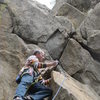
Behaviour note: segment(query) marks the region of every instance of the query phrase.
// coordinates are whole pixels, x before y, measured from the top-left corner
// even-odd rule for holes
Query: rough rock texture
[[[99,26],[100,21],[99,17],[100,13],[100,4],[98,3],[95,8],[90,11],[84,16],[84,14],[80,11],[82,6],[84,10],[84,8],[80,3],[81,0],[74,1],[72,0],[68,0],[68,2],[72,2],[69,5],[67,2],[66,4],[64,0],[58,1],[61,3],[57,3],[52,11],[51,11],[47,8],[34,0],[0,0],[0,100],[12,100],[12,99],[14,95],[17,84],[15,83],[15,79],[18,72],[25,62],[26,58],[33,53],[34,50],[38,49],[42,49],[46,54],[46,61],[56,59],[60,60],[59,66],[55,69],[59,72],[64,73],[68,72],[74,79],[72,79],[68,74],[63,87],[59,95],[56,99],[57,100],[99,100],[100,98],[100,45],[99,47],[100,41],[100,24]],[[64,75],[58,74],[54,74],[52,83],[51,84],[52,89],[53,87],[54,95],[58,87],[58,86],[62,80],[63,76]],[[53,70],[52,67],[50,69],[46,69],[44,73],[45,78],[51,77],[50,72]],[[87,4],[91,1],[87,0],[84,0],[84,3],[83,2],[83,0],[82,1],[83,4]],[[81,6],[74,7],[72,5],[76,4]],[[51,13],[49,13],[53,11],[56,13],[55,15]],[[78,33],[74,32],[77,27],[77,32]],[[71,36],[72,33],[75,33],[74,36]],[[55,16],[57,13],[60,16]],[[79,11],[77,8],[79,7]],[[89,9],[88,7],[86,10]],[[93,0],[96,1],[98,0]]]
[[[100,39],[98,39],[100,35],[100,24],[99,26],[100,22],[100,18],[99,20],[100,14],[100,3],[98,3],[94,9],[92,11],[86,18],[82,23],[78,29],[78,30],[81,34],[84,40],[85,39],[87,41],[87,45],[93,52],[98,54],[100,57],[100,49],[99,42],[100,44]]]
[[[83,49],[79,43],[72,39],[70,40],[69,41],[60,59],[61,64],[63,67],[63,69],[71,75],[72,75],[78,72],[79,73],[81,73],[80,77],[78,77],[78,81],[79,80],[84,83],[89,84],[90,86],[94,85],[93,89],[94,87],[95,91],[100,91],[99,86],[99,80],[100,82],[99,76],[100,76],[99,72],[98,65],[95,64],[95,62],[89,53],[84,49]],[[95,87],[95,84],[96,82],[96,84],[98,84],[98,89],[96,85]],[[88,76],[84,76],[87,75],[88,72]],[[94,80],[94,83],[93,84],[93,80]],[[95,80],[97,81],[95,82]],[[82,77],[83,76],[85,77]],[[92,78],[89,78],[90,77]],[[99,92],[98,93],[99,95]]]
[[[90,68],[87,70],[83,72],[79,71],[81,72],[74,73],[76,74],[72,76],[74,77],[78,77],[75,79],[79,80],[81,80],[79,81],[85,84],[87,84],[92,87],[99,96],[100,96],[100,85],[99,72],[100,70],[99,69],[100,63],[96,62],[94,62],[95,66],[94,68]]]
[[[0,90],[1,88],[0,93],[0,100],[12,100],[13,96],[15,92],[16,82],[15,81],[16,75],[18,72],[20,68],[19,67],[20,63],[21,64],[19,57],[18,57],[12,53],[5,50],[3,50],[1,51],[0,49]]]
[[[85,17],[85,16],[82,12],[77,9],[69,4],[64,2],[61,2],[56,4],[51,12],[53,15],[62,16],[66,16],[69,20],[70,18],[70,20],[73,24],[76,29],[84,19]]]
[[[65,42],[64,38],[63,38],[61,44],[60,41],[56,47],[54,44],[55,48],[51,47],[52,43],[48,41],[53,36],[56,34],[57,34],[57,30],[59,30],[61,34],[61,37],[63,37],[62,32],[63,33],[65,33],[70,32],[74,30],[73,26],[68,19],[59,17],[56,18],[55,16],[49,16],[49,9],[41,5],[35,1],[29,0],[17,1],[19,0],[9,1],[10,0],[6,1],[8,2],[9,11],[13,21],[13,31],[11,32],[15,33],[26,41],[28,42],[37,43],[35,44],[43,42],[44,44],[47,40],[48,42],[46,44],[46,49],[48,50],[52,57],[58,59],[62,52],[64,47],[63,44],[65,44]],[[54,49],[55,50],[59,49],[57,48],[62,48],[58,51],[57,55],[53,56],[52,53],[55,53]],[[59,38],[59,37],[60,36],[56,37]],[[49,49],[50,48],[52,49]]]
[[[91,35],[92,36],[88,37],[87,41],[88,39],[87,43],[88,47],[90,47],[94,52],[95,50],[95,52],[100,54],[100,39],[99,41],[100,37],[100,30],[93,30]]]
[[[28,56],[31,51],[36,49],[40,47],[33,45],[31,46],[34,48],[30,48],[30,44],[28,45],[26,45],[24,41],[19,37],[15,34],[10,33],[10,32],[12,29],[12,21],[8,11],[6,7],[8,7],[4,4],[0,4],[0,100],[12,100],[13,97],[15,92],[16,82],[15,83],[16,76],[18,73],[18,72],[21,68],[25,62],[26,57]]]
[[[73,23],[71,23],[71,21],[65,16],[54,16],[58,19],[58,23],[59,21],[61,25],[65,27],[66,31],[65,32],[69,33],[75,31],[75,29],[73,25]],[[58,29],[61,30],[61,28]],[[66,34],[65,35],[66,37]]]
[[[66,45],[67,38],[66,40],[67,37],[65,35],[61,34],[61,33],[58,29],[52,37],[49,37],[51,38],[47,41],[46,46],[46,47],[49,52],[54,59],[59,59]]]
[[[57,3],[59,3],[63,2],[68,3],[75,7],[81,11],[83,12],[87,12],[90,8],[93,8],[99,1],[100,3],[100,0],[56,0]]]
[[[95,34],[91,32],[90,34],[88,31],[97,30],[99,30],[100,29],[99,25],[100,19],[99,20],[100,10],[100,6],[99,8],[100,3],[98,3],[94,9],[92,11],[86,18],[80,26],[81,33],[83,34],[84,38],[86,38],[93,34]],[[88,32],[89,33],[87,33],[87,32]],[[87,34],[87,37],[86,36]]]
[[[63,88],[60,92],[59,94],[61,95],[56,95],[58,96],[54,99],[56,100],[60,100],[58,99],[63,100],[99,100],[99,98],[95,91],[94,91],[89,87],[80,83],[79,82],[75,80],[66,73],[65,77],[63,74],[62,74],[58,72],[55,72],[55,70],[52,74],[54,82],[53,81],[52,87],[54,91],[55,87],[53,86],[56,86],[57,89],[59,87],[57,85],[61,85],[62,83],[62,88]],[[56,85],[54,85],[55,83]]]
[[[46,47],[46,48],[50,54],[53,59],[59,59],[66,45],[67,40],[68,42],[68,37],[69,35],[67,34],[71,34],[69,33],[75,31],[73,24],[65,17],[63,16],[56,16],[56,17],[58,21],[58,23],[59,21],[61,25],[65,27],[65,29],[62,29],[60,26],[59,29],[56,30],[53,35],[49,37],[48,41],[43,45],[45,45],[44,48]]]
[[[28,41],[31,41],[35,43],[42,42],[46,42],[51,35],[60,27],[64,28],[61,25],[54,16],[48,16],[49,12],[49,11],[50,10],[45,7],[41,5],[37,2],[32,0],[12,0],[14,1],[7,0],[9,1],[8,5],[10,9],[14,15],[13,20],[14,28],[13,32],[17,34],[24,39]]]
[[[27,52],[26,47],[24,43],[17,35],[9,33],[10,31],[12,22],[10,17],[9,14],[8,10],[6,9],[6,5],[2,4],[0,4],[0,100],[12,100],[15,90],[16,85],[15,81],[16,75],[18,72],[20,68],[19,66],[22,64],[25,58],[24,52],[25,53]]]
[[[0,30],[5,31],[7,30],[7,32],[9,28],[11,28],[12,21],[11,20],[8,10],[5,8],[8,6],[4,4],[0,4]]]
[[[68,43],[60,59],[61,64],[66,71],[71,75],[75,74],[76,72],[85,68],[91,67],[94,66],[93,63],[93,59],[92,59],[90,54],[84,49],[83,49],[79,43],[72,39],[71,38],[68,42]]]

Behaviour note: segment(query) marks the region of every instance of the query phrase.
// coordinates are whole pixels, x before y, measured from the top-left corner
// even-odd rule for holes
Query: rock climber
[[[25,65],[20,71],[16,79],[16,80],[18,84],[18,88],[17,86],[16,92],[14,98],[14,100],[42,100],[46,97],[48,97],[52,95],[52,91],[48,86],[47,88],[44,84],[48,83],[50,81],[49,79],[45,80],[41,77],[41,74],[39,70],[37,69],[41,68],[52,67],[50,66],[56,67],[58,63],[58,61],[57,60],[49,62],[50,63],[43,63],[43,62],[45,58],[45,53],[43,51],[39,50],[35,50],[33,54],[34,55],[29,56],[25,63]]]

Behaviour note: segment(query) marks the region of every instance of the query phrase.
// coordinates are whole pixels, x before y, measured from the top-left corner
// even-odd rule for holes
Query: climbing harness
[[[26,97],[28,90],[29,92],[29,90],[35,83],[39,82],[39,81],[38,77],[36,80],[35,78],[35,81],[28,87],[26,92],[25,95]]]
[[[29,74],[29,72],[27,71],[25,72],[24,70],[22,74],[17,76],[16,79],[16,83],[19,84],[21,80],[21,79],[25,74]]]
[[[29,68],[25,69],[24,68],[23,72],[16,77],[16,83],[19,84],[21,80],[22,77],[26,74],[30,74],[29,69]],[[39,80],[40,78],[41,72],[38,72],[34,67],[33,71],[34,69],[34,75],[36,80],[39,75]]]
[[[59,87],[57,91],[52,100],[56,100],[55,99],[61,89],[62,86],[66,78],[64,75],[64,78]]]

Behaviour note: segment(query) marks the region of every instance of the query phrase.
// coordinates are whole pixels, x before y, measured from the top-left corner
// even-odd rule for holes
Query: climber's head
[[[41,50],[35,50],[33,54],[38,58],[40,62],[44,61],[45,57],[45,53]]]

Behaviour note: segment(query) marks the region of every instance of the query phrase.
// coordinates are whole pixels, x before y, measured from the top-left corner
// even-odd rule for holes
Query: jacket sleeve
[[[37,68],[46,68],[48,66],[44,63],[38,62],[34,62],[34,67]]]

